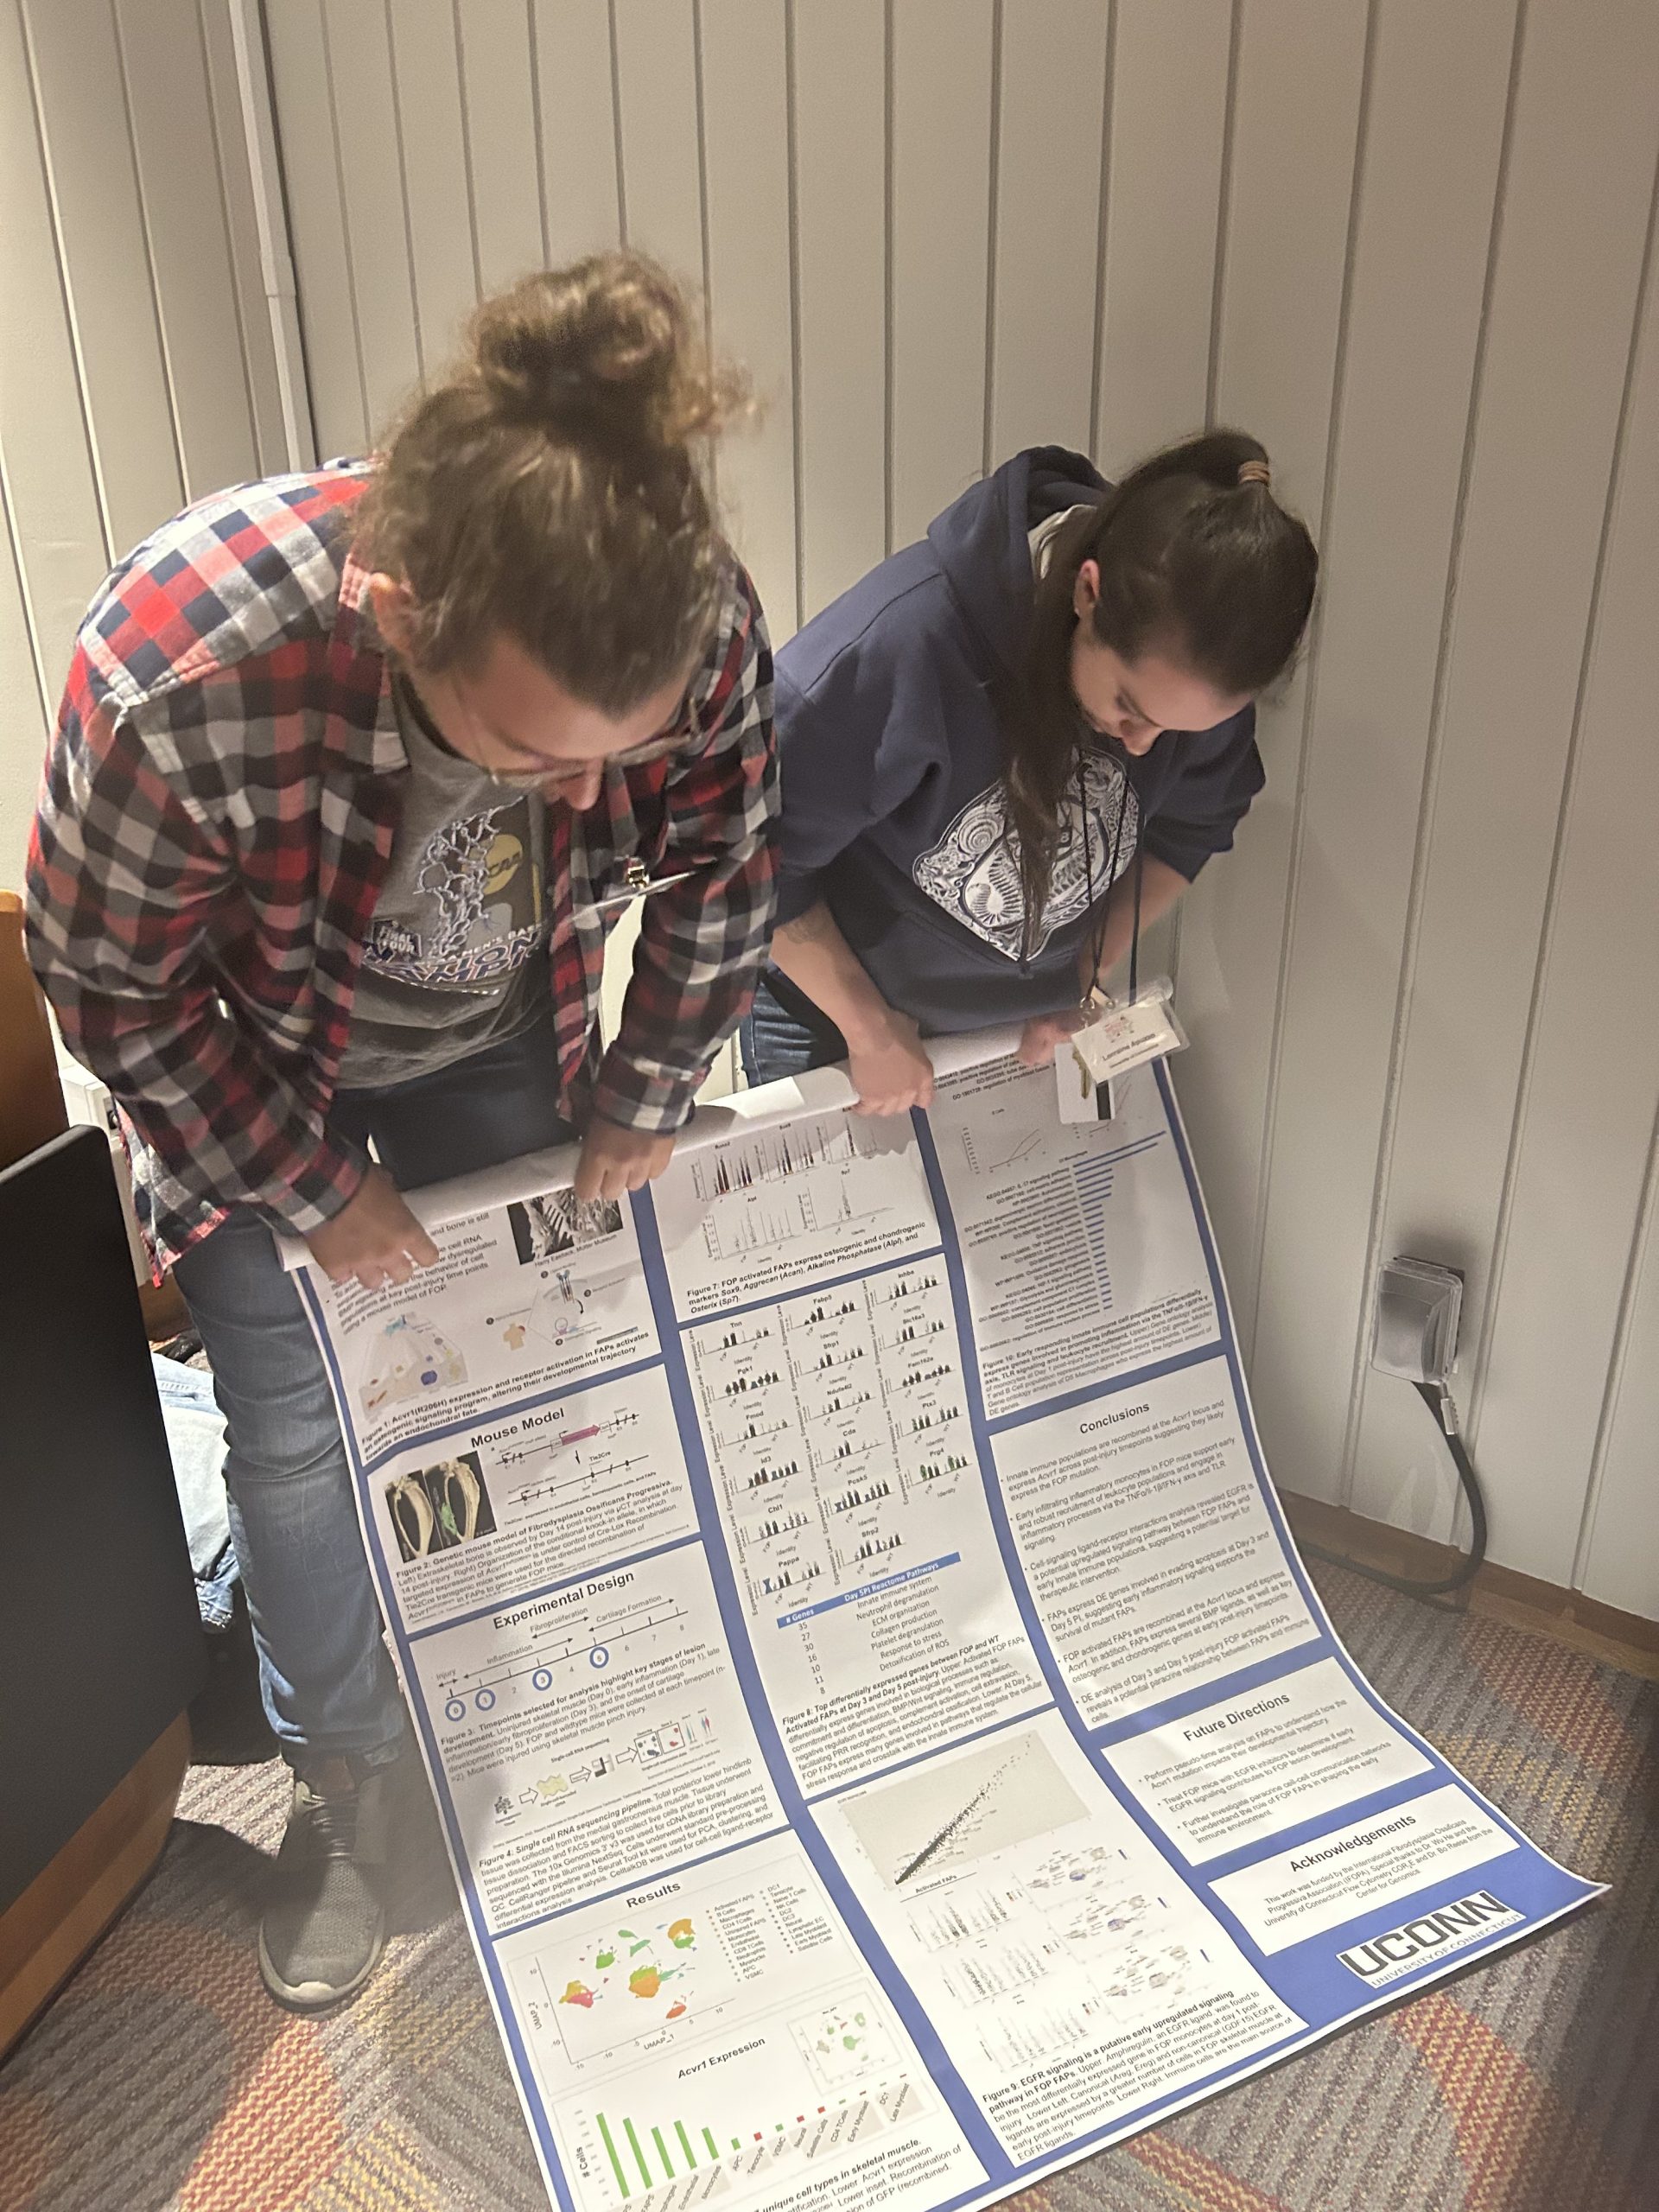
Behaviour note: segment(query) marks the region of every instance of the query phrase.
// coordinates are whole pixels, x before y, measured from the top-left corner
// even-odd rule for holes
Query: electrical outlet
[[[1444,1387],[1455,1370],[1463,1288],[1462,1274],[1448,1267],[1399,1255],[1379,1268],[1370,1364],[1381,1371],[1416,1382]]]

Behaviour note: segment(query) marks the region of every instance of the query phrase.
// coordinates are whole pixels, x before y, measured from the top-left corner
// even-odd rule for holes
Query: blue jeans
[[[849,1054],[842,1033],[823,1011],[776,969],[767,969],[758,988],[749,1013],[743,1018],[739,1034],[741,1057],[748,1084],[756,1085],[844,1061]]]
[[[174,1271],[212,1365],[216,1398],[227,1426],[229,1516],[257,1649],[264,1707],[286,1757],[296,1765],[341,1753],[386,1759],[401,1749],[405,1721],[359,1527],[351,1475],[325,1370],[292,1277],[284,1273],[264,1214],[241,1207],[178,1262]],[[383,1166],[404,1189],[494,1164],[523,1152],[569,1141],[572,1130],[556,1111],[557,1062],[550,1015],[524,1033],[438,1073],[379,1089],[339,1092],[330,1115],[331,1128],[365,1147],[372,1138]]]

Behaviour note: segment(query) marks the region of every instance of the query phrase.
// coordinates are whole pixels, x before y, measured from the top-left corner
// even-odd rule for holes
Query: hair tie
[[[1270,485],[1271,477],[1269,463],[1264,459],[1249,459],[1240,464],[1237,474],[1237,481],[1240,486],[1258,481],[1264,486]]]

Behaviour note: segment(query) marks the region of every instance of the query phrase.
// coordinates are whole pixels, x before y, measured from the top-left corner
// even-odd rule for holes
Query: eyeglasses
[[[522,791],[537,791],[549,783],[574,781],[596,766],[603,769],[639,767],[664,760],[690,750],[699,734],[685,727],[683,717],[682,725],[671,733],[612,754],[601,755],[597,761],[563,762],[550,760],[535,768],[505,769],[486,766],[485,771],[493,785]]]

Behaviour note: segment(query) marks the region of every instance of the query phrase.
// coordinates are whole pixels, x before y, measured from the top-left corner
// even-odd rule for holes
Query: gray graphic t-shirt
[[[393,696],[410,764],[403,810],[362,963],[340,1084],[358,1088],[400,1082],[437,1071],[514,1034],[533,1019],[545,990],[545,805],[539,794],[504,791],[479,767],[433,741],[401,683]]]

